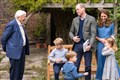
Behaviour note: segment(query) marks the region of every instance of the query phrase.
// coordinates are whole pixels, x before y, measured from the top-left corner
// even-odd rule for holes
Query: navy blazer
[[[10,21],[5,28],[3,33],[2,36],[1,41],[3,50],[6,52],[7,57],[14,59],[20,59],[21,54],[22,52],[23,44],[23,40],[21,32],[18,24],[16,20],[15,19],[11,21]],[[26,38],[25,53],[27,55],[29,55],[29,43],[26,33],[26,32],[24,29]]]

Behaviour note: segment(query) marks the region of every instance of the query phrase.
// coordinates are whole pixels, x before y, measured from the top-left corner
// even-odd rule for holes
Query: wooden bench
[[[49,59],[47,62],[47,80],[50,80],[52,74],[53,75],[54,74],[53,67],[53,63],[49,62],[51,61]],[[96,61],[95,54],[93,54],[92,61],[91,67],[92,65],[91,69],[91,71],[92,69],[91,74],[95,74],[96,72],[97,65]],[[82,58],[80,68],[79,69],[80,73],[86,72],[85,71],[84,58]],[[70,45],[64,45],[62,46],[70,51],[72,51],[72,46],[73,48],[72,44],[68,44]],[[48,55],[49,55],[51,51],[56,47],[54,46],[52,46],[48,45]]]

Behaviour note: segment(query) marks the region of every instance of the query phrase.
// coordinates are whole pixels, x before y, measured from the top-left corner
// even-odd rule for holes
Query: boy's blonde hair
[[[61,44],[63,44],[63,39],[61,38],[57,38],[52,42],[56,45]]]
[[[117,46],[114,39],[112,38],[107,38],[106,40],[110,45],[111,43],[111,45],[115,52],[118,50]]]
[[[69,59],[77,55],[76,52],[72,51],[68,51],[66,54],[66,56],[65,56],[68,61],[69,61]]]

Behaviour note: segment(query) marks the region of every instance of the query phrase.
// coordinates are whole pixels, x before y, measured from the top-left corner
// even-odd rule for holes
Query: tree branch
[[[29,19],[36,13],[34,11],[32,12],[27,16],[25,21],[24,22],[25,25]]]

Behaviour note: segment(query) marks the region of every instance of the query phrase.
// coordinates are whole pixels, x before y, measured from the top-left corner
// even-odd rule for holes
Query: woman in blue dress
[[[97,50],[96,54],[97,58],[97,69],[96,76],[96,80],[102,80],[102,76],[104,65],[105,60],[105,56],[102,55],[102,50],[104,46],[105,40],[107,38],[112,37],[110,36],[114,34],[114,24],[110,18],[109,17],[109,12],[107,10],[103,9],[101,10],[100,11],[100,12],[98,16],[98,20],[97,31],[97,37],[96,35],[97,43]]]

